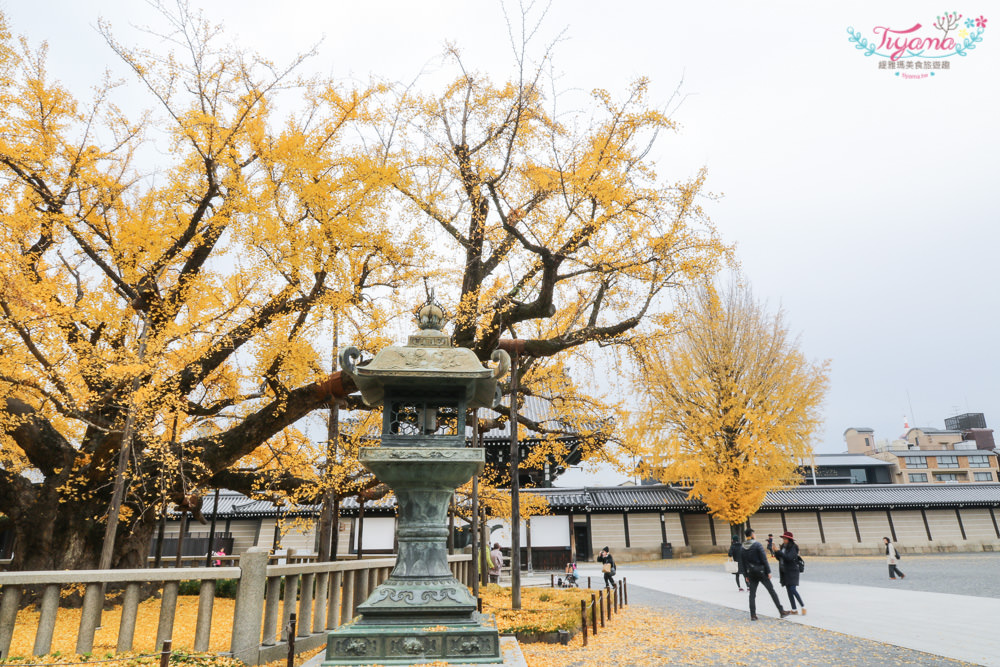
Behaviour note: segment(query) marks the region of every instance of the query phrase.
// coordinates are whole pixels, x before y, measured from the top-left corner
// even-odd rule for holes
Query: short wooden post
[[[619,610],[618,605],[618,585],[616,584],[611,587],[613,601],[612,599],[613,609],[614,613],[617,614]]]
[[[627,605],[628,603],[628,599],[627,578],[622,577],[623,596],[624,604]]]
[[[595,637],[597,634],[597,610],[596,599],[595,595],[591,592],[591,624],[593,628],[593,633]]]
[[[605,626],[605,619],[604,598],[602,590],[598,590],[597,596],[598,604],[599,605],[600,621],[601,627],[604,628]]]
[[[587,578],[587,587],[588,589],[592,589],[591,577],[589,575]]]
[[[295,640],[297,632],[296,625],[296,614],[291,612],[289,619],[287,631],[288,641],[288,649],[286,665],[288,667],[294,667],[295,647]]]
[[[554,574],[550,574],[550,586],[551,588],[555,588],[555,574],[553,573]]]
[[[585,600],[581,599],[580,603],[581,613],[581,628],[582,634],[583,646],[587,646],[587,638],[588,630],[587,626],[586,609],[586,605]]]
[[[160,667],[168,667],[172,651],[172,639],[168,639],[163,641],[160,659]]]

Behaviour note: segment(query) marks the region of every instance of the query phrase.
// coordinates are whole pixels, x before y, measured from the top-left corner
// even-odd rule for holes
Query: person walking
[[[745,533],[746,539],[742,544],[742,557],[749,589],[749,602],[750,620],[757,621],[755,598],[758,585],[763,584],[783,619],[790,613],[783,609],[771,582],[771,571],[763,545],[756,541],[754,532],[752,528],[746,528]]]
[[[606,587],[615,588],[614,577],[616,573],[616,567],[615,562],[608,546],[605,546],[598,556],[596,560],[602,563],[602,570]]]
[[[883,537],[883,541],[885,546],[885,552],[887,559],[889,575],[890,579],[895,580],[897,576],[901,579],[905,578],[905,574],[897,567],[897,563],[900,558],[899,553],[895,546],[888,537]]]
[[[490,553],[491,566],[489,572],[490,582],[498,584],[504,559],[499,543],[494,543],[492,551]]]
[[[800,579],[800,559],[798,547],[791,532],[787,531],[781,536],[782,544],[774,553],[774,557],[779,561],[779,583],[786,588],[790,607],[789,614],[798,614],[796,600],[801,607],[801,614],[806,616],[806,607],[797,589]]]
[[[730,559],[737,563],[737,571],[735,574],[736,583],[739,591],[742,592],[745,590],[741,585],[740,576],[743,575],[745,581],[746,576],[742,560],[742,549],[738,535],[732,535],[732,543],[728,553]]]
[[[766,548],[767,552],[773,556],[774,552],[774,543],[773,534],[768,534],[766,544]]]

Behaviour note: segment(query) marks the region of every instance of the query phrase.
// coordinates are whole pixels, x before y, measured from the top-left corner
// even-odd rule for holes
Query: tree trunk
[[[59,504],[59,493],[42,488],[35,502],[24,508],[23,516],[31,519],[15,521],[16,544],[11,565],[11,571],[96,569],[104,535],[105,523],[101,520],[94,520],[95,515],[103,519],[108,507],[107,498],[98,493],[93,501],[70,501]],[[133,568],[145,568],[156,523],[155,518],[148,512],[144,518],[122,521],[115,542],[114,556],[111,565],[112,569]]]

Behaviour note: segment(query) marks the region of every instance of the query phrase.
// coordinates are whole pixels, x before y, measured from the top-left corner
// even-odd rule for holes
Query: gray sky
[[[878,68],[879,57],[866,57],[848,41],[848,26],[877,41],[875,26],[906,30],[919,22],[928,36],[942,3],[906,0],[893,2],[703,2],[554,2],[540,31],[544,42],[566,29],[555,60],[566,88],[623,90],[630,80],[642,74],[653,79],[655,100],[666,102],[683,79],[683,102],[673,115],[681,124],[680,134],[661,139],[656,157],[663,178],[684,179],[706,164],[709,189],[725,197],[706,206],[724,239],[735,242],[744,275],[760,298],[783,308],[808,357],[832,361],[831,385],[825,409],[825,426],[814,441],[817,453],[843,451],[842,431],[851,426],[874,427],[877,438],[896,438],[907,414],[910,425],[943,427],[944,417],[965,412],[985,412],[988,424],[1000,426],[1000,366],[994,340],[1000,306],[993,261],[1000,241],[1000,122],[1000,14],[991,17],[992,4],[952,4],[966,18],[987,18],[983,39],[966,57],[948,57],[950,68],[923,79],[907,79]],[[338,76],[406,81],[435,68],[445,40],[459,44],[470,67],[504,79],[511,71],[510,47],[502,11],[493,2],[370,2],[201,0],[209,17],[224,22],[232,38],[280,61],[325,38],[309,68]],[[93,27],[100,15],[109,19],[126,42],[142,39],[128,27],[152,21],[148,7],[133,0],[0,1],[14,32],[50,44],[50,72],[83,97],[114,58]]]

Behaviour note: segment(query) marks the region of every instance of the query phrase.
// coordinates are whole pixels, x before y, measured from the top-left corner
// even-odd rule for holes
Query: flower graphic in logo
[[[977,18],[967,17],[961,13],[953,11],[937,15],[931,25],[911,19],[902,25],[881,24],[874,26],[870,33],[864,33],[851,27],[847,28],[850,43],[866,57],[874,57],[891,61],[885,69],[951,69],[947,59],[954,57],[967,57],[982,43],[988,18],[980,14]]]

